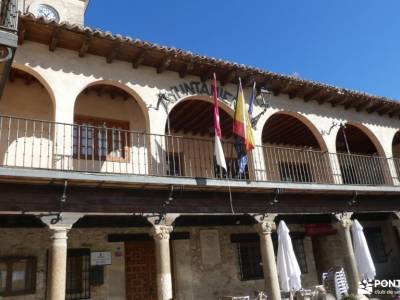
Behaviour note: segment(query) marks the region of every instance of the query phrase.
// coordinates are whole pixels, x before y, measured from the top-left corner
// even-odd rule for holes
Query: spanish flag
[[[245,147],[246,152],[253,150],[255,146],[254,138],[251,123],[250,117],[246,105],[240,78],[239,79],[239,87],[236,104],[234,118],[233,133],[242,139]]]

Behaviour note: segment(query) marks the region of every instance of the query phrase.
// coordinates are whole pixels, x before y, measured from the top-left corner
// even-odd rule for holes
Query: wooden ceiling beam
[[[331,102],[332,107],[335,107],[343,104],[347,102],[348,101],[349,97],[345,95],[341,95],[341,97],[335,98],[337,99],[331,101],[330,104]]]
[[[79,57],[84,57],[86,54],[89,48],[92,37],[88,35],[86,35],[83,39],[82,44],[80,48],[78,53]]]
[[[392,111],[392,110],[396,108],[392,105],[389,106],[385,106],[377,111],[379,115],[383,115],[388,113]]]
[[[54,51],[56,50],[59,39],[59,35],[61,30],[59,28],[55,28],[52,33],[49,45],[49,49],[50,51]]]
[[[356,105],[355,108],[357,112],[359,112],[363,110],[365,110],[369,108],[374,105],[374,102],[373,102],[365,99],[361,101],[360,104]]]
[[[220,81],[222,87],[223,86],[224,86],[229,83],[236,77],[238,73],[237,74],[237,70],[231,70],[227,72]]]
[[[400,116],[400,107],[397,108],[393,110],[393,111],[389,113],[389,117],[391,117],[391,118],[396,116]]]
[[[305,102],[309,102],[309,101],[318,99],[318,98],[327,94],[327,91],[323,89],[319,89],[321,90],[316,90],[312,91],[305,95],[304,96],[303,98]]]
[[[248,76],[242,80],[242,84],[243,88],[249,87],[253,86],[254,82],[256,82],[258,77],[258,75],[252,74]]]
[[[21,26],[18,31],[18,45],[23,45],[25,38],[26,29],[22,26]]]
[[[119,51],[122,46],[122,43],[114,43],[111,48],[106,58],[107,63],[112,63],[113,61],[117,56]]]
[[[187,74],[191,73],[194,69],[194,61],[192,60],[190,61],[189,62],[185,64],[184,68],[179,72],[179,75],[182,79],[183,78],[187,76]]]
[[[137,68],[142,64],[145,58],[146,52],[144,49],[142,49],[138,51],[138,52],[134,57],[132,61],[132,67],[136,69]]]
[[[376,108],[382,105],[382,104],[381,102],[377,102],[369,108],[367,110],[368,113],[370,114],[374,112],[375,112]]]
[[[213,70],[207,70],[203,72],[203,73],[200,77],[201,81],[204,82],[211,78],[214,72]]]
[[[165,69],[166,69],[170,66],[172,61],[172,57],[170,56],[165,56],[157,67],[157,73],[161,74],[162,73],[163,73]]]

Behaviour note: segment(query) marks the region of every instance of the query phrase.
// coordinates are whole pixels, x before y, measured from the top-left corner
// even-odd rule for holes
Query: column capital
[[[396,219],[400,219],[400,211],[396,211],[395,213],[394,211],[394,215],[398,218]]]
[[[68,231],[72,228],[73,224],[77,222],[78,220],[84,216],[84,214],[78,213],[60,213],[60,215],[59,219],[54,215],[45,215],[39,216],[42,222],[46,224],[48,228],[56,232]]]
[[[172,225],[176,219],[177,218],[181,215],[177,214],[173,214],[167,213],[169,214],[143,214],[143,218],[144,217],[154,226],[159,225],[163,225],[172,226]]]
[[[353,214],[352,212],[345,212],[338,214],[334,214],[334,216],[337,221],[334,225],[337,229],[341,228],[346,229],[350,228],[352,224],[353,220],[352,222],[351,217]]]
[[[276,223],[275,225],[274,219],[276,218],[277,214],[267,214],[263,215],[253,215],[253,217],[257,222],[254,227],[258,233],[263,235],[267,235],[272,233],[272,231],[276,230]]]
[[[155,240],[169,240],[170,237],[170,233],[173,231],[173,227],[168,225],[154,225],[151,230],[151,234]]]

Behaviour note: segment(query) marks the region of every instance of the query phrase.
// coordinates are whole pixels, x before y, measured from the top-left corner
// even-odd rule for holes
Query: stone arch
[[[357,141],[352,141],[350,136],[346,135],[350,147],[350,152],[358,153],[363,154],[377,154],[382,157],[385,157],[385,153],[383,148],[381,144],[377,138],[374,134],[369,128],[362,124],[358,123],[348,122],[337,132],[336,141],[336,145],[335,145],[337,152],[345,152],[342,150],[337,150],[343,148],[339,143],[344,139],[343,134],[343,129],[345,132],[350,131],[350,133],[359,135]],[[357,151],[358,147],[354,148],[357,150],[352,150],[351,144],[354,144],[354,146],[360,145],[365,149],[361,151]],[[375,150],[375,152],[372,151]]]
[[[268,126],[273,122],[294,122],[294,126],[296,126],[300,129],[307,130],[308,132],[308,137],[313,139],[309,146],[305,143],[300,143],[291,145],[288,142],[287,145],[304,147],[307,146],[324,151],[327,151],[327,146],[321,134],[314,124],[305,116],[297,112],[283,111],[278,112],[274,113],[267,118],[263,126],[262,133],[262,140],[264,144],[266,142],[266,138],[265,134],[267,134]],[[290,127],[286,129],[286,133],[290,134],[294,127],[290,128]],[[282,138],[282,142],[286,139]]]
[[[0,142],[0,164],[7,166],[42,168],[53,168],[53,147],[55,136],[55,130],[56,126],[54,123],[56,102],[53,91],[48,83],[43,76],[28,66],[14,64],[10,70],[9,81],[6,83],[2,99],[0,102],[0,121],[2,125],[2,137],[7,136],[6,140],[3,138]]]
[[[97,80],[92,82],[91,82],[83,87],[79,92],[78,95],[75,100],[74,105],[74,113],[76,110],[76,104],[79,97],[84,91],[91,87],[98,85],[108,85],[113,86],[120,89],[124,91],[131,96],[133,100],[137,103],[140,108],[141,112],[145,119],[145,124],[146,132],[149,132],[150,128],[150,120],[147,106],[145,102],[139,94],[132,88],[120,82],[113,80]]]
[[[149,116],[144,102],[138,94],[131,88],[119,82],[107,80],[98,80],[86,85],[80,92],[74,101],[73,156],[73,162],[74,168],[83,171],[131,173],[136,174],[148,174],[150,165],[151,137],[148,133],[150,129]],[[85,163],[90,160],[90,164]]]
[[[388,165],[383,148],[373,133],[365,125],[358,123],[347,123],[341,127],[337,133],[336,140],[336,149],[338,161],[343,183],[348,184],[374,185],[391,184],[392,180]]]
[[[199,95],[192,95],[194,96],[185,97],[175,102],[172,106],[168,108],[168,114],[165,126],[167,133],[168,124],[171,114],[175,113],[178,111],[177,107],[186,105],[188,103],[193,104],[202,103],[206,103],[209,105],[202,105],[205,107],[212,108],[214,103],[213,101],[213,97],[209,96]],[[230,118],[233,122],[234,115],[234,111],[227,103],[223,101],[219,101],[219,109],[221,120],[221,127],[224,118]],[[227,130],[229,131],[227,137],[225,133],[227,131],[222,130],[223,137],[231,138],[232,136],[231,130]],[[213,120],[213,112],[211,111],[204,116],[210,119],[207,121]],[[209,127],[213,125],[213,124],[209,124]],[[228,127],[232,127],[232,124]],[[228,128],[227,126],[224,127]]]
[[[45,89],[50,97],[52,104],[52,119],[54,120],[55,117],[56,107],[57,104],[55,94],[53,89],[49,83],[42,74],[39,73],[39,72],[32,68],[26,65],[22,64],[18,64],[14,62],[12,66],[11,70],[14,69],[22,71],[34,77]]]

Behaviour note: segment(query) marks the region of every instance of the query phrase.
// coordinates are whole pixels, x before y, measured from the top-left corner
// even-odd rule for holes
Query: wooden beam
[[[164,57],[162,61],[160,63],[157,68],[157,73],[161,74],[163,71],[169,67],[172,61],[172,57],[171,56],[168,56]]]
[[[210,191],[205,188],[193,191],[186,189],[182,190],[174,200],[172,205],[164,206],[166,190],[162,189],[135,189],[122,187],[106,188],[68,185],[68,199],[63,206],[63,212],[104,213],[129,213],[136,212],[153,213],[157,212],[176,213],[208,213],[215,214],[232,212],[228,201],[226,201],[226,191]],[[0,211],[30,212],[59,211],[59,202],[54,200],[59,198],[63,191],[63,186],[57,185],[38,185],[6,183],[0,183]],[[348,200],[353,195],[349,192],[328,193],[323,191],[317,192],[303,189],[291,191],[285,190],[280,193],[279,202],[269,207],[269,212],[297,214],[329,212],[342,212],[344,208],[348,207]],[[400,205],[398,193],[389,193],[379,192],[375,194],[360,193],[357,198],[357,205],[350,207],[356,212],[388,212],[400,210]],[[232,195],[235,200],[235,210],[239,213],[265,213],[265,205],[277,197],[272,190],[265,190],[261,193],[243,190],[239,191],[232,189]]]
[[[331,101],[332,108],[333,107],[337,107],[335,106],[341,105],[347,102],[349,98],[349,97],[345,95],[341,95],[341,97],[339,97],[336,99]]]
[[[237,75],[237,70],[231,70],[227,72],[224,77],[220,80],[221,84],[221,86],[224,86],[233,80]]]
[[[189,62],[185,64],[184,68],[179,72],[180,77],[182,78],[186,77],[188,73],[191,73],[194,69],[194,61],[193,60],[189,61]]]
[[[18,45],[22,45],[24,43],[26,30],[22,25],[21,27],[18,31]]]
[[[256,82],[258,77],[258,75],[255,75],[253,74],[251,75],[246,78],[242,80],[242,84],[243,88],[249,87],[253,86],[254,82]]]
[[[79,57],[84,57],[86,54],[89,48],[92,37],[88,35],[86,35],[83,39],[82,44],[79,50]]]
[[[136,69],[137,68],[141,65],[145,58],[146,52],[144,49],[140,49],[134,57],[132,61],[132,67]]]
[[[202,82],[204,82],[211,78],[213,73],[215,72],[212,70],[206,70],[208,71],[204,71],[204,72],[200,77]]]
[[[386,105],[377,111],[379,115],[383,115],[387,113],[388,113],[394,109],[396,108],[392,105],[388,104]]]
[[[55,28],[52,33],[51,39],[49,45],[49,50],[51,51],[55,51],[57,46],[58,40],[58,36],[60,32],[60,30],[59,28]]]
[[[396,116],[399,116],[400,114],[400,107],[394,109],[392,109],[394,110],[389,113],[389,117],[392,118]]]
[[[355,106],[356,111],[359,112],[362,110],[365,110],[369,108],[375,104],[375,103],[367,99],[364,99],[361,103]]]
[[[378,102],[374,103],[374,105],[370,106],[371,107],[367,109],[367,112],[370,114],[374,112],[375,112],[376,108],[382,105],[382,104],[381,102]]]
[[[304,96],[303,98],[305,102],[308,102],[315,99],[320,97],[326,94],[328,92],[324,89],[319,89],[321,90],[316,90],[312,91]]]
[[[111,48],[110,52],[109,53],[106,58],[107,63],[112,63],[112,62],[116,57],[122,45],[121,43],[115,43]]]

